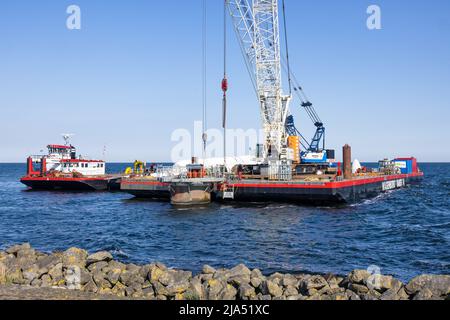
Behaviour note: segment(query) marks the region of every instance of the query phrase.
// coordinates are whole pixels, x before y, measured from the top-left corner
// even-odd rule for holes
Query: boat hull
[[[156,181],[151,181],[143,179],[122,179],[120,186],[120,191],[128,193],[138,198],[164,200],[168,201],[171,199],[170,184]]]
[[[225,201],[254,202],[281,202],[303,204],[323,205],[344,204],[349,204],[358,202],[375,197],[380,194],[387,191],[404,188],[409,184],[420,180],[424,175],[420,173],[407,175],[399,175],[347,181],[325,183],[321,184],[301,183],[260,183],[242,182],[227,186],[234,189],[234,195],[232,200],[222,200]],[[219,190],[216,199],[223,199],[223,196]]]
[[[38,177],[25,177],[21,179],[22,183],[28,187],[35,190],[49,190],[82,191],[101,191],[112,190],[117,183],[116,179],[104,178],[60,178]]]
[[[253,180],[243,180],[230,184],[216,183],[211,189],[211,198],[205,199],[201,193],[201,199],[196,198],[194,202],[222,201],[227,202],[250,202],[259,203],[276,202],[319,205],[328,205],[351,204],[375,197],[383,192],[403,188],[410,184],[422,179],[423,173],[412,173],[414,174],[382,176],[363,178],[356,178],[349,180],[330,182],[314,182],[296,181],[284,182]],[[178,183],[164,183],[142,179],[128,179],[121,182],[121,191],[129,193],[139,198],[172,200],[174,204],[192,204],[192,191],[187,189]],[[207,186],[206,184],[199,187],[201,192]],[[222,190],[226,190],[227,196],[226,198]],[[185,195],[190,197],[181,197]],[[228,193],[232,190],[231,195]]]

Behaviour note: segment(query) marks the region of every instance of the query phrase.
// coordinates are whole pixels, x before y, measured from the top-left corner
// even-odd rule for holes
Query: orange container
[[[294,161],[296,162],[300,162],[300,140],[298,136],[289,136],[288,139],[288,147],[294,151]]]

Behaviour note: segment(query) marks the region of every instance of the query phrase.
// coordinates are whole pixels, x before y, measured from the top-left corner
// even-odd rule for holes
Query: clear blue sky
[[[28,154],[39,152],[47,143],[61,143],[60,133],[77,133],[73,141],[83,154],[100,158],[106,144],[108,161],[131,161],[138,159],[153,161],[169,161],[172,144],[170,140],[171,131],[178,128],[192,128],[193,120],[201,120],[201,0],[173,1],[40,0],[3,0],[0,6],[0,162],[22,162]],[[292,67],[325,122],[328,132],[328,147],[339,149],[346,143],[353,145],[354,155],[361,160],[377,160],[383,157],[416,155],[421,161],[450,161],[449,135],[450,111],[450,0],[371,0],[336,1],[332,0],[287,0]],[[258,107],[234,34],[229,32],[230,126],[243,129],[259,127]],[[208,79],[209,125],[220,129],[222,49],[222,0],[208,0]],[[66,7],[71,4],[80,5],[82,12],[82,31],[69,31],[66,27]],[[366,27],[366,10],[369,4],[378,4],[382,10],[382,31],[369,31]],[[299,127],[310,137],[313,129],[304,113],[293,106]]]

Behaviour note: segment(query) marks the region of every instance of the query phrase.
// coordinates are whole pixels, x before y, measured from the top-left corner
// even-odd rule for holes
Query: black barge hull
[[[128,179],[124,179],[121,181],[120,190],[130,194],[137,198],[170,201],[171,198],[170,185],[169,183],[164,183],[156,181],[142,180]]]
[[[38,177],[25,177],[21,179],[21,183],[34,190],[44,190],[81,191],[107,191],[118,190],[120,185],[119,178],[60,178]]]
[[[340,204],[349,204],[373,198],[384,192],[392,190],[404,188],[409,184],[419,181],[423,176],[422,174],[413,174],[409,175],[402,175],[381,177],[337,182],[323,183],[300,183],[292,182],[288,183],[250,182],[240,182],[235,184],[227,185],[226,188],[234,190],[233,198],[222,201],[253,202],[279,202],[303,204],[325,205]],[[215,198],[219,200],[224,198],[220,190]]]

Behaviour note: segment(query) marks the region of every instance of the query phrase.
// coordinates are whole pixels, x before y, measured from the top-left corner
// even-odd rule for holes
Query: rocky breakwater
[[[2,299],[2,290],[9,290],[8,295],[21,299],[21,290],[27,293],[26,298],[45,299],[47,290],[51,290],[53,299],[60,292],[62,298],[70,298],[66,292],[83,293],[87,298],[100,297],[169,300],[427,300],[432,299],[439,300],[450,299],[450,276],[421,275],[406,284],[390,276],[380,275],[373,275],[364,270],[355,270],[347,276],[298,274],[283,274],[277,273],[267,276],[257,269],[251,270],[242,264],[230,269],[215,269],[206,265],[200,274],[194,275],[188,271],[170,269],[160,262],[140,266],[133,264],[126,264],[113,260],[113,256],[108,252],[89,253],[83,249],[71,248],[65,251],[48,254],[36,251],[28,244],[22,244],[0,251],[0,299]],[[29,296],[30,291],[35,293],[34,297]]]

